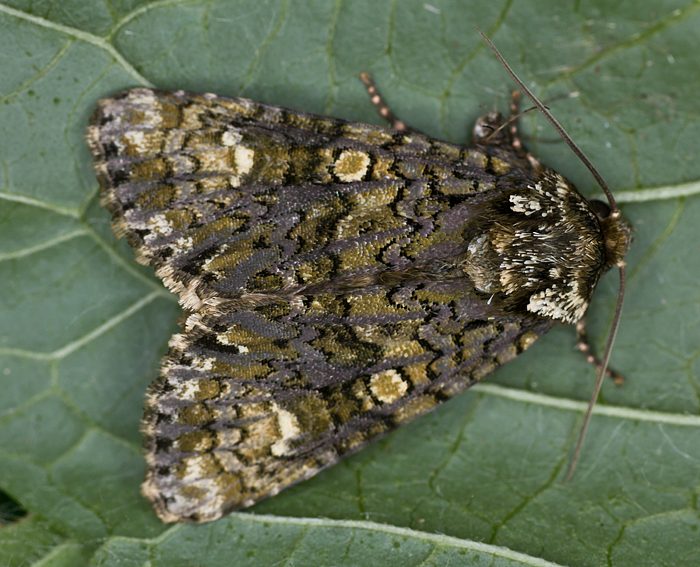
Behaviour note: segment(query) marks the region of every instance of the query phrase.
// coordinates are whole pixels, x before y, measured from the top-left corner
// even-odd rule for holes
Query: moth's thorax
[[[478,234],[471,234],[463,267],[478,291],[498,296],[508,309],[523,309],[540,316],[570,323],[578,321],[585,313],[594,287],[600,275],[611,263],[606,248],[620,249],[624,231],[611,227],[607,238],[597,217],[585,199],[561,175],[546,169],[539,179],[522,187],[508,188],[492,207],[489,218],[493,219]]]

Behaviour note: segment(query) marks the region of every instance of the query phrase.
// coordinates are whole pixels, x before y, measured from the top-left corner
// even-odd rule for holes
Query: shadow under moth
[[[211,521],[232,510],[251,505],[313,475],[395,427],[429,411],[517,356],[557,322],[574,323],[582,320],[600,275],[613,266],[622,266],[631,231],[614,204],[590,203],[562,175],[544,166],[521,146],[515,122],[493,112],[477,120],[469,148],[439,141],[409,129],[391,114],[368,77],[363,76],[373,102],[392,128],[343,121],[236,98],[136,88],[100,101],[87,130],[105,206],[111,211],[116,235],[126,235],[141,263],[151,265],[185,310],[181,332],[172,337],[159,376],[149,388],[143,422],[148,470],[143,489],[162,521]]]

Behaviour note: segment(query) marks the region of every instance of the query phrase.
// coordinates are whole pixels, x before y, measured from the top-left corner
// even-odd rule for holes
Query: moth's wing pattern
[[[377,286],[339,296],[297,296],[293,301],[190,317],[190,329],[174,338],[160,377],[150,388],[145,423],[150,471],[144,488],[164,519],[212,520],[230,509],[247,506],[315,473],[380,435],[428,411],[519,354],[552,325],[550,321],[529,317],[501,317],[489,321],[489,311],[467,294],[459,282],[407,285],[389,292]]]
[[[315,473],[393,427],[427,411],[518,354],[553,324],[530,314],[506,314],[477,294],[463,272],[445,261],[464,253],[466,234],[497,191],[495,170],[502,180],[519,161],[438,142],[422,136],[294,112],[241,99],[135,89],[100,103],[88,132],[106,205],[112,210],[116,232],[126,234],[142,262],[151,264],[189,312],[182,333],[174,336],[159,379],[150,387],[144,421],[149,469],[144,491],[164,521],[215,519],[231,509],[249,505]],[[524,163],[519,179],[531,175]]]
[[[182,294],[185,307],[193,309],[222,294],[230,296],[254,289],[272,290],[287,285],[283,272],[293,264],[304,284],[329,277],[315,254],[332,240],[351,240],[361,224],[383,224],[382,229],[407,232],[412,226],[389,226],[387,205],[396,200],[403,182],[387,170],[396,165],[390,157],[398,145],[404,154],[423,153],[428,146],[426,139],[418,136],[410,144],[401,136],[377,127],[365,127],[263,105],[248,100],[134,89],[115,98],[101,100],[87,135],[96,160],[103,202],[113,212],[115,233],[128,236],[140,262],[155,265],[158,274],[173,291]],[[367,212],[363,218],[346,218],[344,225],[335,227],[352,206]],[[405,171],[406,176],[420,177],[421,171]],[[400,220],[402,225],[412,212],[406,210]],[[360,191],[352,183],[364,180]],[[304,257],[310,267],[300,267]],[[265,267],[277,273],[274,278]]]

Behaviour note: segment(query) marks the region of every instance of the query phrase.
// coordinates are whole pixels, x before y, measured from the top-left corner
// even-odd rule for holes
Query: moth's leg
[[[398,131],[407,131],[408,129],[405,123],[395,116],[379,92],[373,80],[369,74],[363,71],[360,75],[360,80],[363,82],[370,97],[370,102],[376,107],[379,114],[382,118],[388,121],[392,128]]]
[[[577,348],[585,357],[587,362],[595,367],[598,372],[603,362],[594,354],[593,354],[586,330],[586,323],[585,319],[581,319],[576,325],[577,341]],[[615,370],[608,367],[606,370],[606,376],[614,381],[615,384],[619,386],[623,384],[625,380],[624,376]]]
[[[509,146],[517,156],[525,158],[534,170],[542,169],[541,163],[529,152],[525,148],[519,133],[519,119],[526,113],[536,109],[538,107],[531,107],[522,112],[519,110],[521,95],[520,91],[515,90],[511,93],[510,116],[505,120],[500,113],[494,112],[482,116],[476,121],[473,132],[474,142],[478,144],[500,146]]]
[[[526,113],[532,110],[536,110],[536,107],[531,107],[521,112],[520,109],[521,91],[515,90],[511,93],[510,116],[506,124],[509,124],[510,143],[514,150],[520,155],[524,155],[531,165],[536,170],[541,168],[541,163],[530,152],[526,150],[522,142],[519,132],[519,122],[521,117]]]
[[[524,153],[531,157],[523,145],[519,132],[520,118],[530,112],[538,110],[536,106],[531,106],[521,111],[520,106],[522,95],[520,91],[515,90],[511,93],[510,114],[509,119],[505,121],[501,127],[504,128],[508,127],[511,139],[510,144],[516,151]],[[571,95],[560,95],[548,99],[546,106],[553,102],[562,98],[567,98]],[[560,137],[552,140],[541,140],[549,143],[561,141]]]
[[[521,138],[520,139],[519,131],[520,105],[521,95],[520,91],[515,90],[511,92],[510,112],[510,116],[507,122],[509,125],[511,144],[514,149],[519,152],[524,150]]]

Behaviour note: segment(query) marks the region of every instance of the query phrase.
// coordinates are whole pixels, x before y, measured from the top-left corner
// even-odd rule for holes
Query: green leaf
[[[700,220],[700,113],[697,44],[700,1],[644,0],[637,2],[473,1],[131,0],[5,0],[0,3],[0,461],[0,500],[21,505],[0,524],[0,565],[307,565],[488,565],[696,565],[700,562],[698,497],[700,472],[700,298],[698,248]],[[625,312],[612,363],[628,377],[623,389],[606,383],[575,479],[565,484],[562,477],[592,387],[593,371],[574,350],[574,330],[562,326],[478,387],[324,473],[244,512],[201,527],[161,525],[138,490],[144,469],[138,427],[145,390],[175,328],[180,308],[148,270],[137,266],[128,247],[112,237],[107,213],[97,204],[97,185],[82,133],[97,99],[129,86],[144,85],[248,96],[265,102],[357,120],[379,122],[356,75],[370,70],[398,115],[413,126],[450,141],[466,142],[473,119],[495,107],[505,109],[513,85],[478,36],[476,25],[490,35],[525,80],[545,100],[609,181],[635,228]],[[597,192],[588,173],[539,116],[530,112],[523,123],[526,141],[534,154],[572,179],[589,196]],[[614,273],[603,280],[591,310],[590,334],[599,350],[604,341],[617,287]]]

